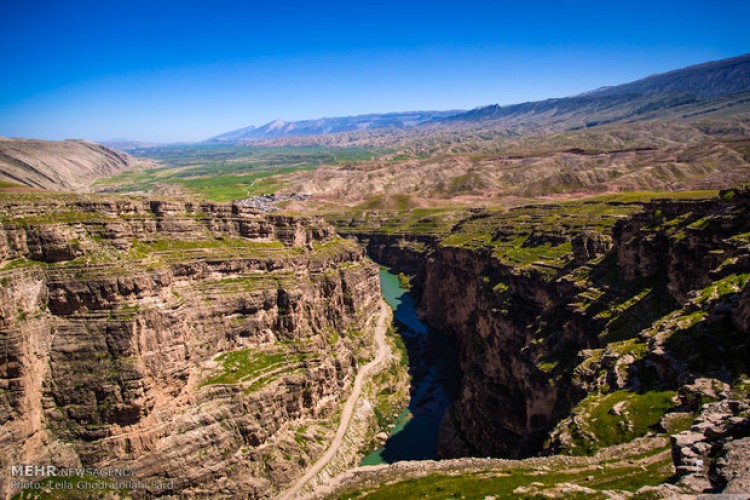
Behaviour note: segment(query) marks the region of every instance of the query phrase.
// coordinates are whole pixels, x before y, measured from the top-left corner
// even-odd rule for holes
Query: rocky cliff
[[[444,240],[427,264],[422,305],[425,318],[433,325],[458,337],[462,374],[462,393],[444,425],[443,453],[520,456],[538,452],[549,438],[549,430],[577,404],[586,406],[600,393],[608,394],[618,390],[637,391],[645,397],[651,391],[674,391],[706,374],[730,383],[747,371],[746,326],[743,315],[750,262],[747,238],[750,203],[748,192],[728,191],[719,200],[651,202],[631,216],[623,205],[604,207],[577,224],[570,213],[558,212],[556,224],[543,232],[537,225],[548,219],[555,208],[515,214],[516,224],[512,227],[496,226],[504,220],[483,221],[496,229],[490,239],[473,244],[465,238],[473,234],[470,228]],[[613,436],[598,436],[589,421],[582,426],[572,419],[569,439],[552,443],[560,449],[587,450],[635,436],[634,428]],[[635,409],[637,397],[630,391],[621,398]],[[496,242],[505,240],[522,241],[517,249]],[[665,402],[662,414],[679,405]]]
[[[131,471],[138,479],[163,483],[132,494],[220,495],[262,498],[287,484],[324,450],[333,433],[337,413],[348,392],[358,366],[374,349],[365,331],[380,303],[377,269],[357,246],[337,236],[322,219],[265,214],[243,207],[218,204],[102,198],[19,196],[4,196],[0,213],[0,422],[0,467],[8,471],[12,464],[53,464],[59,466],[114,467]],[[12,493],[7,476],[3,474],[2,496]]]
[[[120,170],[134,166],[140,162],[129,155],[85,140],[47,141],[31,139],[12,139],[0,137],[0,180],[16,183],[32,187],[53,190],[81,190],[97,179],[117,174]]]
[[[586,454],[651,433],[677,433],[691,427],[702,435],[707,427],[693,418],[701,412],[713,415],[704,405],[715,401],[733,409],[747,397],[748,326],[750,262],[750,191],[729,189],[716,198],[703,200],[596,201],[522,207],[506,211],[477,210],[435,237],[435,243],[425,244],[420,258],[415,260],[413,245],[404,253],[403,262],[424,262],[414,277],[421,292],[420,311],[424,321],[457,339],[461,378],[460,396],[444,418],[439,446],[443,456],[490,456],[519,457],[552,452]],[[715,473],[722,457],[744,453],[741,431],[749,415],[741,408],[728,416],[739,430],[719,444],[702,447],[704,454],[680,455],[691,472],[702,474],[705,488],[719,488],[729,472]],[[373,254],[397,262],[398,250],[421,231],[408,236],[409,229],[388,235],[386,249],[382,249],[382,225],[375,231],[360,224],[359,233],[369,233],[368,246]],[[336,225],[357,233],[350,223],[342,224],[340,218]],[[706,390],[719,384],[725,390]]]

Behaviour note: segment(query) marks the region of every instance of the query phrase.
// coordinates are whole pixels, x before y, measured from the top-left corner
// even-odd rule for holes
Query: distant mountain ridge
[[[481,107],[443,119],[442,123],[504,121],[510,124],[539,125],[558,125],[558,128],[573,129],[625,120],[650,118],[660,112],[690,105],[698,106],[708,101],[730,101],[734,97],[750,91],[750,53],[739,57],[706,63],[647,77],[630,83],[593,90],[575,96],[502,106],[496,104]]]
[[[138,149],[144,149],[162,146],[163,144],[154,142],[133,140],[117,138],[99,141],[96,141],[97,143],[112,149],[123,151]]]
[[[273,144],[275,140],[294,137],[315,136],[327,137],[333,134],[362,131],[415,131],[427,127],[485,126],[533,128],[572,130],[621,121],[635,121],[657,117],[670,112],[689,114],[719,111],[736,105],[736,100],[744,104],[748,98],[742,93],[750,93],[750,53],[737,57],[700,64],[651,76],[625,84],[597,89],[574,96],[502,106],[495,104],[480,107],[467,111],[439,111],[375,114],[347,117],[338,117],[290,122],[278,120],[259,127],[250,126],[220,135],[206,141],[212,143],[250,144],[255,143]],[[705,103],[716,103],[710,110],[703,109]]]
[[[627,84],[603,88],[590,92],[589,95],[601,96],[608,95],[674,93],[687,93],[703,98],[713,98],[744,91],[750,90],[750,53],[733,58],[699,64],[660,74],[652,75]]]
[[[250,126],[222,134],[205,141],[211,143],[233,143],[254,142],[293,136],[302,136],[332,134],[365,130],[388,129],[402,129],[412,127],[460,113],[460,109],[451,111],[421,111],[360,115],[356,116],[324,118],[289,122],[281,120],[275,120],[260,127]]]

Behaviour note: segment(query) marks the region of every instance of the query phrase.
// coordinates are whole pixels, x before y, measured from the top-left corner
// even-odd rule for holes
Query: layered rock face
[[[449,236],[436,248],[427,262],[421,307],[425,320],[434,327],[457,337],[462,377],[460,396],[443,424],[441,451],[446,456],[476,455],[523,456],[541,451],[553,425],[566,418],[553,435],[552,448],[583,452],[637,435],[634,427],[604,439],[588,426],[596,406],[618,400],[622,409],[647,403],[629,391],[653,392],[658,400],[705,374],[729,383],[747,371],[747,303],[750,254],[747,238],[750,216],[750,193],[730,190],[717,200],[651,202],[633,214],[613,213],[622,207],[605,208],[583,225],[564,220],[545,235],[533,221],[543,222],[542,212],[518,214],[513,232],[502,226],[503,220],[487,218],[482,229]],[[501,243],[518,238],[523,241],[515,254]],[[680,404],[667,402],[662,413]],[[616,398],[602,395],[620,390]],[[588,225],[602,223],[594,232]],[[495,230],[491,240],[485,236]]]
[[[710,401],[733,407],[746,396],[747,344],[750,304],[750,240],[750,193],[746,190],[729,190],[709,200],[593,201],[516,208],[505,212],[477,209],[461,215],[456,223],[425,232],[424,228],[433,228],[422,212],[384,222],[369,213],[330,217],[339,229],[358,238],[374,257],[411,275],[419,294],[420,315],[429,325],[457,338],[461,378],[460,396],[443,420],[439,448],[443,457],[472,456],[522,457],[543,452],[589,453],[654,432],[678,433],[691,425],[694,414]],[[686,399],[678,396],[694,383],[704,379],[728,386],[727,391]],[[730,444],[726,457],[741,455],[740,444]],[[708,466],[701,472],[714,489],[722,486],[707,479],[713,472]],[[746,414],[732,416],[742,422]]]
[[[320,219],[264,214],[232,205],[69,197],[35,198],[26,196],[3,200],[0,236],[0,368],[0,421],[0,467],[7,471],[14,463],[129,468],[138,479],[166,481],[168,487],[133,494],[189,494],[267,496],[289,482],[325,449],[340,403],[345,399],[360,360],[368,358],[374,349],[364,331],[380,304],[377,269],[357,246],[340,238]],[[3,474],[2,496],[12,492]]]
[[[547,383],[548,375],[536,367],[526,348],[529,341],[525,326],[532,324],[544,305],[555,299],[554,290],[518,276],[488,255],[477,254],[464,248],[446,247],[438,250],[427,264],[421,310],[430,325],[457,338],[461,376],[460,394],[444,421],[439,450],[444,457],[467,456],[523,456],[539,449],[541,434],[560,412],[556,411],[557,395],[555,388]],[[492,272],[498,279],[511,284],[524,298],[516,300],[502,313],[482,277]]]

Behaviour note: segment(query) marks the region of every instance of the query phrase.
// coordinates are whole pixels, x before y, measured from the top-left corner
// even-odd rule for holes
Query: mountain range
[[[400,137],[459,127],[507,129],[514,135],[531,131],[572,130],[623,121],[632,122],[672,114],[678,117],[719,112],[725,109],[748,104],[750,98],[750,53],[738,57],[706,63],[651,76],[626,84],[598,89],[574,96],[502,106],[497,104],[483,106],[467,111],[435,111],[377,114],[298,121],[276,120],[259,127],[251,126],[222,134],[205,141],[211,143],[288,145],[317,143],[332,144],[331,136],[342,136],[344,142],[367,142],[367,136],[381,138],[384,133],[391,133]]]
[[[460,113],[455,111],[421,111],[362,115],[356,116],[324,118],[309,120],[287,122],[282,120],[276,120],[259,127],[251,126],[222,134],[205,141],[211,143],[246,143],[286,137],[332,134],[366,130],[401,129],[412,127],[442,119]]]
[[[718,189],[748,180],[750,132],[750,54],[692,66],[613,87],[602,88],[574,96],[503,106],[494,104],[467,111],[422,111],[363,115],[288,122],[278,120],[259,127],[248,127],[223,134],[197,145],[182,145],[187,148],[215,144],[269,146],[349,146],[378,151],[372,160],[351,171],[341,164],[291,174],[283,183],[288,191],[308,193],[323,199],[359,203],[373,196],[409,195],[419,199],[472,197],[522,196],[642,189]],[[150,144],[117,139],[106,147],[85,141],[42,141],[30,139],[1,139],[0,144],[0,180],[42,189],[76,190],[142,162],[115,150],[132,151],[140,156],[149,156]],[[193,152],[186,155],[194,162],[203,158]],[[224,182],[241,184],[241,179],[229,177]]]

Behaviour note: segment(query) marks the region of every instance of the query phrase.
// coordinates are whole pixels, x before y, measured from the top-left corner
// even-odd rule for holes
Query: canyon
[[[168,488],[132,492],[144,496],[171,494],[263,497],[284,487],[327,449],[359,365],[374,356],[375,345],[369,332],[381,311],[377,268],[357,245],[339,237],[321,218],[262,214],[256,210],[225,204],[53,195],[3,195],[0,237],[0,321],[2,345],[1,468],[28,463],[50,463],[60,467],[111,467],[129,470],[139,479],[168,484]],[[13,494],[8,476],[3,474],[2,497]]]
[[[505,211],[478,210],[459,216],[459,223],[442,226],[433,222],[441,217],[415,209],[418,215],[389,218],[369,211],[330,214],[328,218],[341,233],[357,239],[376,260],[410,276],[422,320],[457,340],[461,381],[459,396],[443,419],[438,445],[442,458],[494,456],[520,458],[543,454],[594,454],[648,435],[672,434],[678,483],[688,491],[742,491],[743,474],[735,474],[734,490],[725,478],[731,452],[737,460],[748,447],[747,351],[750,257],[747,235],[750,228],[750,191],[728,190],[713,199],[681,199],[622,202],[589,201],[519,207]],[[344,482],[350,489],[363,481],[393,483],[399,475],[384,467],[377,474],[354,470]],[[445,473],[451,465],[413,467],[410,478]],[[451,463],[460,471],[465,461]],[[689,448],[704,439],[711,443]]]
[[[651,497],[746,492],[750,486],[750,186],[750,56],[744,55],[570,97],[457,112],[415,112],[275,123],[228,132],[201,144],[135,145],[134,156],[81,140],[0,139],[0,470],[26,464],[128,471],[147,487],[109,487],[101,494],[114,498],[403,497],[465,495],[476,497]],[[5,473],[0,476],[0,498],[28,495]],[[65,477],[25,477],[45,492]]]
[[[127,496],[202,495],[263,498],[284,491],[325,455],[336,434],[346,450],[301,492],[331,495],[381,481],[385,490],[408,477],[418,482],[451,471],[455,477],[473,478],[485,466],[498,472],[487,480],[502,481],[504,467],[553,467],[559,473],[611,463],[628,470],[632,461],[644,464],[632,486],[618,485],[618,491],[655,486],[660,494],[742,490],[747,479],[742,465],[748,444],[748,375],[750,190],[739,188],[716,193],[675,193],[664,199],[633,196],[499,208],[415,209],[407,212],[347,211],[318,216],[269,213],[237,204],[110,196],[33,193],[3,193],[0,247],[0,317],[2,321],[2,468],[21,463],[53,463],[59,467],[112,467],[126,469],[157,486]],[[443,460],[350,469],[323,492],[328,479],[356,465],[357,457],[384,443],[380,431],[404,408],[409,377],[401,354],[382,357],[383,365],[365,384],[362,398],[349,399],[359,368],[376,358],[373,327],[383,320],[377,262],[388,266],[409,285],[422,322],[456,342],[458,392],[442,419],[435,448]],[[475,463],[471,457],[504,457],[518,460]],[[15,493],[5,479],[2,495]],[[601,488],[615,480],[605,474]]]

